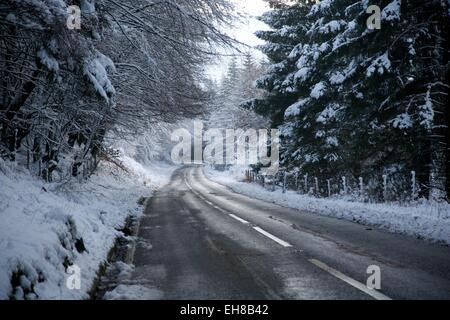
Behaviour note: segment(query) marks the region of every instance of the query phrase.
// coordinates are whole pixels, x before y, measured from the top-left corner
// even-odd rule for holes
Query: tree
[[[313,5],[298,0],[292,7],[276,3],[273,11],[262,17],[274,30],[260,33],[259,37],[270,42],[262,48],[273,62],[269,72],[259,80],[259,85],[269,93],[268,98],[254,101],[251,106],[258,112],[271,115],[274,124],[283,129],[283,159],[286,166],[299,168],[322,179],[335,178],[345,175],[356,178],[362,175],[376,182],[382,174],[389,174],[395,183],[399,194],[409,186],[409,181],[399,181],[401,177],[409,177],[410,171],[417,171],[424,195],[429,194],[433,198],[443,198],[447,176],[448,150],[448,126],[445,118],[448,88],[446,41],[448,18],[446,13],[448,5],[435,0],[402,2],[396,0],[375,2],[381,9],[381,30],[369,29],[367,23],[367,2],[354,0],[323,1]]]
[[[250,54],[246,54],[240,64],[237,57],[233,57],[230,62],[225,77],[222,79],[221,84],[210,87],[209,91],[212,95],[209,104],[208,111],[210,115],[208,119],[208,127],[214,128],[233,129],[238,129],[257,128],[265,124],[264,119],[242,106],[248,99],[257,95],[261,94],[254,86],[255,81],[263,72],[262,67],[254,61]]]
[[[233,20],[233,4],[227,0],[172,1],[166,0],[155,2],[147,0],[127,1],[106,0],[92,1],[51,1],[47,0],[25,1],[5,0],[0,6],[0,72],[2,77],[0,89],[0,155],[23,162],[20,153],[31,152],[33,161],[43,164],[43,175],[51,177],[53,170],[61,171],[64,166],[72,167],[74,176],[83,162],[104,152],[108,133],[114,133],[116,137],[135,136],[145,131],[156,122],[177,120],[183,117],[199,114],[206,99],[205,93],[199,85],[203,64],[217,52],[215,46],[233,46],[235,41],[219,31]],[[67,27],[68,5],[77,4],[81,7],[82,21],[80,30],[72,30]]]

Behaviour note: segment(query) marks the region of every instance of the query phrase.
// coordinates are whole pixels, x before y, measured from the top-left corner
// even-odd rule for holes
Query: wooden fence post
[[[359,177],[360,193],[360,194],[361,199],[364,195],[364,181],[362,177]]]
[[[331,183],[330,179],[327,179],[328,194],[328,197],[331,198]]]
[[[412,193],[412,197],[411,197],[413,201],[417,198],[416,181],[416,173],[417,172],[413,171],[411,173],[411,180],[412,186],[411,184]]]
[[[343,189],[345,196],[347,193],[347,183],[345,175],[344,177],[343,175],[342,180]]]
[[[387,202],[387,193],[388,195],[387,188],[387,175],[384,175],[382,176],[383,180],[383,197],[385,202]]]

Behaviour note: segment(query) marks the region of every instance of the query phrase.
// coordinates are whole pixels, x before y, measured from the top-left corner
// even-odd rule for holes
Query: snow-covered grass
[[[403,206],[396,204],[380,204],[356,202],[334,198],[330,199],[318,198],[312,196],[299,194],[293,191],[287,191],[284,195],[280,189],[272,192],[255,183],[243,182],[245,176],[242,168],[233,168],[229,171],[219,172],[207,167],[204,172],[211,180],[227,186],[236,192],[255,198],[274,203],[287,207],[335,217],[357,222],[362,224],[380,228],[396,233],[406,234],[433,241],[450,244],[450,203],[435,203],[429,202],[419,203]]]
[[[98,172],[87,181],[82,183],[75,181],[62,184],[50,184],[33,177],[21,166],[0,160],[0,299],[16,298],[21,299],[82,299],[89,298],[88,293],[92,286],[100,265],[104,262],[117,237],[122,234],[120,230],[124,225],[126,218],[131,215],[140,215],[142,210],[137,203],[138,198],[151,196],[154,190],[167,182],[174,167],[159,163],[144,167],[131,158],[123,157],[122,161],[129,172],[124,171],[109,163],[101,163]],[[73,264],[81,269],[81,290],[70,290],[66,285],[69,275],[66,268]]]
[[[113,290],[106,293],[103,299],[108,300],[157,300],[162,298],[163,294],[161,291],[155,288],[149,288],[144,286],[138,285],[130,285],[120,284]]]

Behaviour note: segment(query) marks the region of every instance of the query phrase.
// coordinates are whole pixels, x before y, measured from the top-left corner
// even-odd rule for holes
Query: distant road
[[[140,227],[139,236],[145,245],[137,245],[134,262],[136,267],[134,280],[161,290],[164,299],[450,299],[450,248],[432,244],[409,237],[372,229],[355,223],[286,208],[237,194],[205,177],[201,166],[182,168],[175,172],[170,183],[150,200]],[[381,290],[367,289],[367,268],[372,265],[379,266],[381,273]]]

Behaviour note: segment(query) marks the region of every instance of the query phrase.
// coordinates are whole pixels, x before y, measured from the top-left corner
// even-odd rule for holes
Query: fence
[[[323,198],[328,198],[339,197],[357,201],[370,202],[409,202],[418,200],[420,188],[416,179],[416,172],[412,171],[409,178],[402,179],[401,183],[394,182],[394,177],[384,174],[375,182],[373,178],[365,180],[362,176],[356,179],[344,176],[332,179],[321,179],[311,176],[306,173],[296,172],[292,173],[285,171],[280,171],[275,175],[265,175],[259,174],[252,170],[245,170],[245,181],[259,184],[268,190],[274,191],[280,188],[284,194],[289,190],[294,191],[300,194],[306,194]]]

